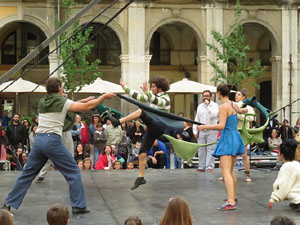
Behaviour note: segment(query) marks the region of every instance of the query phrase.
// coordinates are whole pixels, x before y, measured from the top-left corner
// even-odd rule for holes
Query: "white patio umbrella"
[[[189,107],[187,97],[187,95],[194,94],[199,94],[206,90],[208,90],[212,92],[212,93],[216,93],[216,87],[208,85],[193,81],[186,79],[188,78],[183,78],[183,79],[170,85],[170,91],[169,89],[168,93],[174,93],[175,95],[182,94],[184,95],[184,108],[183,110],[186,115],[188,115],[192,112],[189,112]]]
[[[186,79],[188,78],[183,78],[182,80],[171,84],[170,87],[169,93],[182,93],[182,94],[186,93],[186,94],[190,93],[192,94],[201,93],[205,90],[208,90],[214,93],[216,92],[216,87],[208,85],[193,81]]]
[[[4,83],[0,85],[0,91],[3,91],[3,93],[11,92],[12,93],[22,93],[31,92],[36,88],[38,84],[34,83],[30,81],[24,80],[21,78],[19,78],[19,79],[7,88],[6,88],[8,85],[12,83],[13,81],[4,82]],[[38,93],[46,93],[46,91],[45,87],[41,86],[40,86],[33,92]],[[5,90],[3,90],[5,87],[6,89]]]
[[[105,93],[109,92],[118,93],[125,93],[121,86],[122,85],[115,84],[115,83],[103,80],[101,78],[97,78],[93,83],[88,85],[84,85],[80,92],[78,93]]]

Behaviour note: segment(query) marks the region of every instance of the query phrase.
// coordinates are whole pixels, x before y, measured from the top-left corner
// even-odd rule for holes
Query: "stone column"
[[[59,65],[60,64],[56,54],[52,53],[54,54],[49,55],[48,60],[49,58],[49,74],[51,74]],[[58,77],[59,77],[59,71],[56,71],[53,75],[53,76]]]
[[[281,90],[281,107],[290,104],[290,96],[292,101],[298,98],[299,92],[297,85],[298,81],[297,73],[298,61],[298,37],[297,28],[297,19],[298,21],[297,13],[297,9],[283,9],[282,12],[282,64],[280,77],[280,81],[282,86],[280,90]],[[293,104],[292,108],[287,106],[285,118],[290,120],[289,116],[290,110],[294,111],[298,110],[297,104]],[[292,113],[292,121],[289,121],[292,125],[296,123],[297,115]],[[276,92],[272,95],[280,98]],[[292,85],[292,91],[291,95],[290,94],[290,85]],[[290,70],[292,73],[292,78],[290,81]],[[289,67],[291,62],[292,68]],[[289,58],[291,54],[291,59]]]
[[[270,60],[272,64],[272,110],[275,110],[280,108],[282,104],[282,92],[281,73],[282,57],[280,56],[274,56],[270,58]]]
[[[128,9],[128,54],[124,54],[120,56],[121,64],[121,76],[124,81],[129,87],[139,91],[143,81],[149,81],[149,65],[151,57],[150,55],[145,55],[145,3],[133,3]],[[136,109],[132,104],[127,104],[126,102],[122,101],[121,105],[122,111],[126,114]]]
[[[224,32],[223,23],[223,10],[222,5],[217,4],[212,7],[213,8],[208,8],[206,9],[207,13],[206,24],[206,42],[212,44],[216,45],[218,48],[222,48],[218,44],[214,39],[211,33],[214,30],[222,34],[222,36]],[[206,84],[214,85],[214,84],[211,80],[216,74],[216,72],[213,67],[212,68],[207,60],[206,65],[206,70],[204,74],[202,71],[202,82]],[[213,61],[216,61],[216,56],[214,52],[210,50],[206,46],[207,58]],[[218,65],[225,70],[226,66],[221,62],[217,62]]]

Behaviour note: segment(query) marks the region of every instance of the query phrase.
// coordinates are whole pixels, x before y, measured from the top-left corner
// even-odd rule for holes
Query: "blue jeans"
[[[99,158],[100,153],[100,149],[99,149],[95,147],[94,150],[94,158],[93,167],[94,169],[95,165]]]
[[[181,158],[174,153],[174,161],[175,169],[181,169]]]
[[[5,204],[10,206],[16,209],[20,206],[24,198],[26,193],[32,182],[44,165],[49,158],[53,162],[55,167],[62,173],[69,185],[69,191],[71,206],[76,207],[82,208],[86,207],[86,201],[83,187],[81,179],[81,172],[74,159],[70,152],[66,148],[63,144],[60,136],[53,133],[49,134],[43,133],[38,133],[35,138],[33,146],[31,151],[28,157],[27,162],[21,173],[18,177],[11,191],[5,200]]]

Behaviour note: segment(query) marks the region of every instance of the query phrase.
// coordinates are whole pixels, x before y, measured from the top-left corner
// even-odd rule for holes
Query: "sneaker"
[[[132,190],[136,189],[141,185],[146,184],[146,179],[145,181],[144,177],[138,177],[135,181],[135,182],[132,188],[130,189]]]
[[[227,202],[225,204],[217,208],[218,210],[223,211],[233,210],[237,209],[236,204],[237,203],[231,204]]]
[[[81,214],[88,213],[91,211],[86,208],[72,207],[72,214]]]
[[[39,177],[36,182],[36,183],[40,183],[46,178],[42,177]]]
[[[248,174],[246,177],[246,182],[251,182],[252,180],[250,176]]]
[[[300,204],[290,203],[289,206],[290,208],[296,211],[299,211],[300,209]]]
[[[10,208],[12,208],[8,205],[4,204],[1,208],[2,209],[10,211]]]
[[[121,126],[119,119],[116,118],[111,115],[113,114],[108,114],[107,116],[108,120],[110,120],[114,128],[115,126],[115,128],[118,127],[120,124]]]

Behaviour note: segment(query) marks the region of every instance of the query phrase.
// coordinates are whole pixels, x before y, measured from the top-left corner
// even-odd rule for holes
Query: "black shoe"
[[[36,183],[40,183],[46,178],[42,177],[39,177],[36,182]]]
[[[300,209],[300,204],[290,203],[289,206],[290,208],[296,211],[299,211]]]
[[[120,124],[121,126],[119,119],[116,118],[111,115],[113,114],[108,114],[107,116],[108,120],[110,120],[112,124],[115,128],[119,126]]]
[[[91,211],[86,208],[72,207],[72,214],[81,214],[88,213]]]
[[[141,185],[146,184],[146,179],[145,181],[144,177],[138,177],[135,181],[135,182],[132,188],[130,189],[132,190],[136,189]]]
[[[4,204],[2,208],[0,209],[4,209],[10,211],[10,208],[12,208],[8,205]]]

